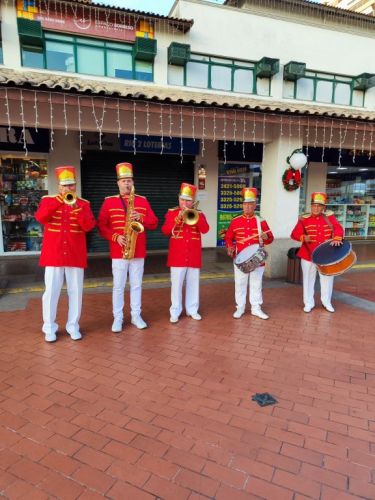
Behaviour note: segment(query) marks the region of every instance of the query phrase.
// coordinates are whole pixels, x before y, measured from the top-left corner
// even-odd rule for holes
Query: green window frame
[[[191,53],[190,57],[185,66],[180,70],[183,70],[183,86],[197,87],[189,83],[189,70],[194,63],[198,69],[200,65],[205,65],[207,78],[202,71],[202,85],[197,88],[205,88],[214,90],[218,90],[252,94],[258,94],[258,86],[257,79],[255,75],[255,63],[251,61],[245,61],[233,59],[217,57],[199,53]],[[245,73],[248,72],[252,74],[252,83],[247,90],[243,88],[238,90],[236,87],[236,76],[238,79],[241,72]],[[225,88],[221,87],[215,83],[215,73],[218,72],[218,81],[224,77],[227,78],[228,83]],[[271,79],[263,79],[268,81],[268,94],[266,90],[266,95],[271,95]],[[220,77],[220,71],[222,76]]]
[[[32,47],[21,43],[21,58],[23,66],[35,67],[57,71],[64,71],[81,74],[133,80],[154,81],[154,67],[153,62],[137,61],[134,56],[133,44],[109,41],[85,37],[67,35],[54,32],[45,31],[43,34],[43,47]],[[53,46],[56,54],[61,53],[62,64],[56,64],[56,56],[53,64],[48,59],[48,46]],[[85,64],[90,56],[90,52],[96,63],[92,65],[93,69],[97,69],[100,60],[101,64],[101,71],[88,71]],[[27,58],[33,60],[32,53],[42,54],[42,59],[32,62],[32,64],[27,64]],[[122,61],[124,69],[114,67],[115,61]],[[80,54],[85,54],[81,59]],[[68,58],[71,58],[68,64]]]
[[[284,82],[284,86],[286,84],[293,85],[293,99],[306,100],[316,102],[326,102],[332,104],[355,106],[364,107],[365,97],[365,92],[362,90],[358,90],[354,89],[354,78],[350,76],[335,74],[331,74],[314,71],[306,71],[305,76],[300,78],[293,82]],[[307,82],[311,82],[312,86],[311,85],[312,94],[310,99],[298,95],[298,90],[302,88]],[[329,98],[324,100],[319,97],[319,90],[324,84],[332,86],[331,94]],[[348,102],[341,102],[339,96],[340,88],[343,90],[344,86],[348,87],[349,97]],[[355,98],[356,103],[352,103]]]

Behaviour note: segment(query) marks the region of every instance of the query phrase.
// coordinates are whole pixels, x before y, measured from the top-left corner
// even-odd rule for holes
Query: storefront
[[[119,138],[114,134],[104,134],[102,139],[103,151],[98,150],[98,134],[85,134],[84,153],[81,164],[82,196],[90,201],[94,214],[98,215],[102,203],[105,197],[118,193],[115,171],[115,165],[125,160],[134,164],[134,177],[136,194],[146,196],[159,220],[158,230],[148,232],[147,239],[148,250],[167,249],[169,240],[161,232],[161,226],[168,209],[178,204],[178,193],[182,182],[194,183],[195,156],[199,153],[200,141],[191,139],[182,138],[184,155],[180,156],[181,138],[163,138],[163,151],[161,151],[161,138],[157,136],[138,135],[136,141],[136,155],[133,146],[134,136],[125,134],[121,134]],[[88,235],[88,246],[89,252],[108,252],[108,244],[95,230]]]
[[[328,209],[333,211],[338,219],[345,229],[345,236],[350,239],[369,240],[375,240],[375,158],[371,158],[370,152],[349,150],[340,150],[334,149],[325,153],[324,158],[327,163],[325,188],[328,197],[327,202]],[[311,152],[310,158],[317,158],[323,153],[320,147]]]
[[[48,130],[41,130],[37,132],[33,129],[24,129],[28,145],[28,152],[26,156],[23,150],[23,143],[24,139],[22,129],[17,127],[0,127],[0,220],[1,224],[0,243],[0,254],[7,255],[23,253],[33,253],[41,251],[42,227],[34,220],[34,214],[42,196],[48,194],[48,160],[49,138]]]

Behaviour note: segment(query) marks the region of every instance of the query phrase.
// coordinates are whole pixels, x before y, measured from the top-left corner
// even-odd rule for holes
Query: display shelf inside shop
[[[344,228],[346,238],[351,239],[373,239],[375,236],[375,205],[355,204],[327,204],[327,209],[332,211],[337,219]]]

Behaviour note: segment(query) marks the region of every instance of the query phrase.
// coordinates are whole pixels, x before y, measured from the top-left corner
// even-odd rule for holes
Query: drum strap
[[[323,217],[327,224],[330,228],[332,233],[332,238],[334,235],[334,231],[332,223],[329,221],[328,217],[324,214],[323,213]]]
[[[264,244],[263,240],[261,236],[261,229],[260,218],[257,216],[255,216],[256,218],[257,227],[259,240],[259,246],[262,247],[264,246]]]

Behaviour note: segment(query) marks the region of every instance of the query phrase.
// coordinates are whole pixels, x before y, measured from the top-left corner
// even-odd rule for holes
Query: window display
[[[344,227],[345,233],[345,237],[355,239],[355,238],[364,239],[375,239],[375,205],[355,204],[334,204],[332,205],[327,205],[327,209],[332,211],[340,223]]]
[[[39,251],[41,247],[42,235],[42,227],[34,218],[34,214],[38,206],[41,197],[48,194],[47,187],[47,160],[38,158],[20,158],[2,155],[0,159],[0,216],[2,228],[3,248],[0,248],[0,252],[33,251]]]

